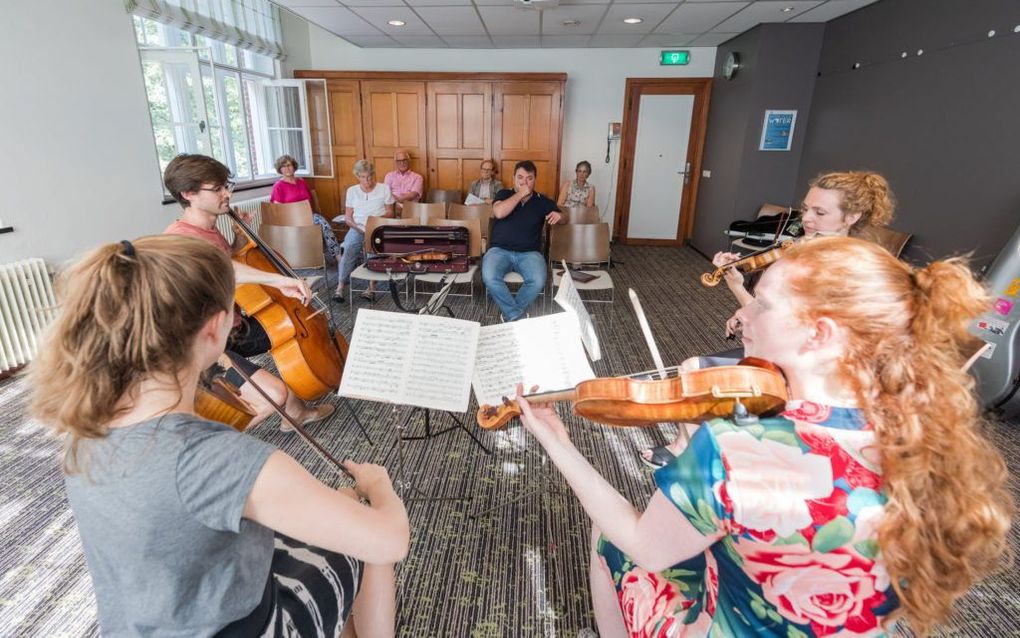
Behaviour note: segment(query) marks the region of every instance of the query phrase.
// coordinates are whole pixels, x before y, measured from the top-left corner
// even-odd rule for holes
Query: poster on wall
[[[797,110],[766,110],[762,130],[759,148],[760,151],[791,151],[794,130],[797,114]]]

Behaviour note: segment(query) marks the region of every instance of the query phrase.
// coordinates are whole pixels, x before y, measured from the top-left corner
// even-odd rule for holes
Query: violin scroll
[[[504,426],[510,419],[521,416],[521,410],[519,405],[515,402],[504,396],[502,399],[502,404],[496,406],[484,405],[480,406],[476,414],[476,422],[482,429],[491,430],[498,429]]]
[[[725,268],[720,268],[710,273],[705,273],[700,276],[700,280],[703,285],[707,287],[714,287],[718,285],[722,279]]]

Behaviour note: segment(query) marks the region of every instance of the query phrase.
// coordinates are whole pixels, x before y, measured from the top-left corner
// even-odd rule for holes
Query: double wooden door
[[[500,81],[454,80],[421,81],[397,79],[333,79],[326,75],[332,122],[332,148],[335,178],[312,180],[325,214],[342,213],[346,189],[357,182],[351,171],[356,160],[366,158],[374,163],[378,180],[393,169],[393,153],[398,148],[405,148],[411,156],[411,168],[425,177],[425,189],[467,190],[469,183],[478,178],[481,161],[495,159],[501,181],[510,186],[514,163],[525,158],[534,161],[538,169],[537,189],[555,199],[557,194],[563,81]]]

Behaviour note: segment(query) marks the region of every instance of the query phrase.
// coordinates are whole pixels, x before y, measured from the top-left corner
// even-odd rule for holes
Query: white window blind
[[[180,29],[257,53],[282,60],[287,56],[283,45],[278,9],[268,0],[124,0],[128,12],[141,17],[153,19]]]

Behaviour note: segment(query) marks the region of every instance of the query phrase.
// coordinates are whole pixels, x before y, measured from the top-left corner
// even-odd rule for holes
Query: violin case
[[[467,227],[457,226],[385,225],[374,229],[371,238],[374,256],[366,260],[365,267],[376,272],[404,272],[417,274],[432,273],[466,273],[469,268],[469,231]]]
[[[742,239],[748,245],[760,247],[767,247],[777,243],[803,236],[803,231],[800,211],[792,210],[792,216],[778,215],[763,215],[751,221],[742,220],[734,221],[724,233],[729,237]]]

